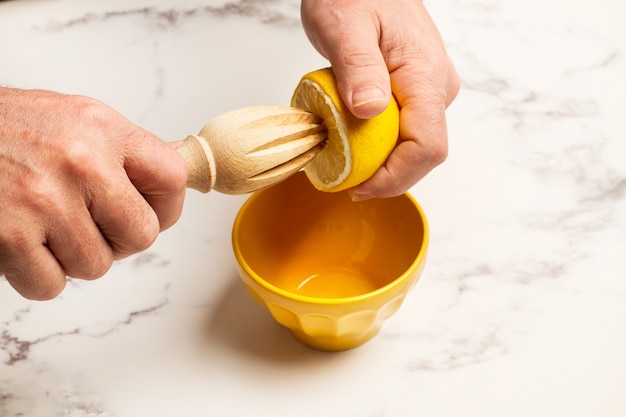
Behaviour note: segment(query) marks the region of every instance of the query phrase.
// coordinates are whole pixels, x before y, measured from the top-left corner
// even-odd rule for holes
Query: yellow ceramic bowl
[[[428,242],[428,227],[423,211],[409,194],[387,199],[376,199],[356,203],[351,201],[347,192],[326,193],[315,190],[305,176],[300,173],[277,185],[254,193],[242,206],[235,220],[232,237],[234,250],[242,280],[256,300],[268,309],[276,321],[289,329],[296,339],[313,348],[332,351],[354,348],[371,339],[379,330],[383,322],[399,308],[409,290],[416,282],[424,268]]]

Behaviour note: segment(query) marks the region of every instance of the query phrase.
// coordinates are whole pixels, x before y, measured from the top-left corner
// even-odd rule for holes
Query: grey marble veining
[[[93,417],[242,415],[309,416],[586,416],[619,417],[626,414],[626,150],[626,33],[623,23],[626,4],[616,0],[591,2],[561,0],[516,2],[511,0],[449,0],[427,3],[463,80],[462,92],[448,111],[450,154],[447,161],[411,190],[428,215],[431,232],[430,254],[424,275],[399,311],[375,339],[358,349],[338,354],[317,353],[298,344],[253,301],[238,279],[230,244],[230,226],[244,197],[188,192],[183,217],[146,252],[117,263],[105,277],[94,282],[70,281],[60,298],[40,304],[21,299],[4,280],[0,281],[0,417]],[[89,95],[109,103],[130,119],[169,141],[197,131],[213,114],[252,104],[286,104],[301,74],[325,65],[300,30],[298,1],[114,0],[97,2],[59,1],[0,1],[1,83],[26,88],[43,88]]]
[[[208,5],[185,8],[180,8],[174,5],[168,8],[161,8],[154,6],[148,6],[118,10],[106,10],[98,13],[88,12],[80,16],[63,20],[59,19],[50,20],[42,27],[38,27],[43,31],[57,31],[71,28],[76,26],[80,26],[122,18],[137,18],[154,23],[158,29],[174,28],[184,24],[187,19],[194,18],[220,18],[241,17],[252,18],[266,24],[275,26],[300,27],[299,15],[293,13],[298,11],[297,7],[290,3],[290,10],[284,10],[272,6],[280,5],[281,2],[262,0],[241,0],[217,5]]]

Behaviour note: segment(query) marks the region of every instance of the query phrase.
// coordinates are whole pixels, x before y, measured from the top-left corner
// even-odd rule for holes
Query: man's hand
[[[351,190],[353,200],[360,200],[375,197],[389,197],[404,193],[447,157],[447,132],[445,110],[458,94],[460,83],[458,75],[445,50],[441,37],[421,1],[414,0],[302,0],[302,18],[304,29],[313,45],[332,65],[343,101],[356,117],[371,118],[384,110],[393,94],[400,104],[400,141],[384,165],[367,181]]]
[[[148,248],[161,230],[168,228],[179,218],[182,208],[187,173],[185,163],[172,146],[134,125],[108,106],[86,97],[62,95],[50,92],[0,88],[0,272],[19,293],[30,299],[50,299],[59,294],[65,286],[67,276],[86,279],[100,278],[110,267],[112,262]]]

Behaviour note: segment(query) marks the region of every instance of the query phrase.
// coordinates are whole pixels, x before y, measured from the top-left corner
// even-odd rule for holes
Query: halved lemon
[[[352,115],[340,98],[335,78],[331,68],[324,68],[304,75],[295,90],[290,105],[309,111],[322,118],[328,130],[328,138],[323,149],[304,169],[309,181],[320,191],[335,192],[351,188],[369,179],[384,163],[397,143],[399,131],[399,110],[396,100],[392,98],[387,108],[380,114],[370,119],[360,119]]]

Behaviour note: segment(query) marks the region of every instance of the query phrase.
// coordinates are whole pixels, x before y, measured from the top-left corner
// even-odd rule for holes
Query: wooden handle
[[[215,162],[212,150],[207,142],[204,138],[194,135],[189,135],[177,149],[186,161],[188,170],[187,187],[192,188],[204,193],[207,193],[212,190],[215,184],[216,176]]]
[[[177,150],[188,164],[188,175],[187,186],[205,193],[213,189],[226,194],[244,194],[276,184],[297,172],[320,152],[327,135],[326,129],[319,117],[300,109],[282,106],[255,106],[224,113],[207,123],[198,135],[189,135]]]

